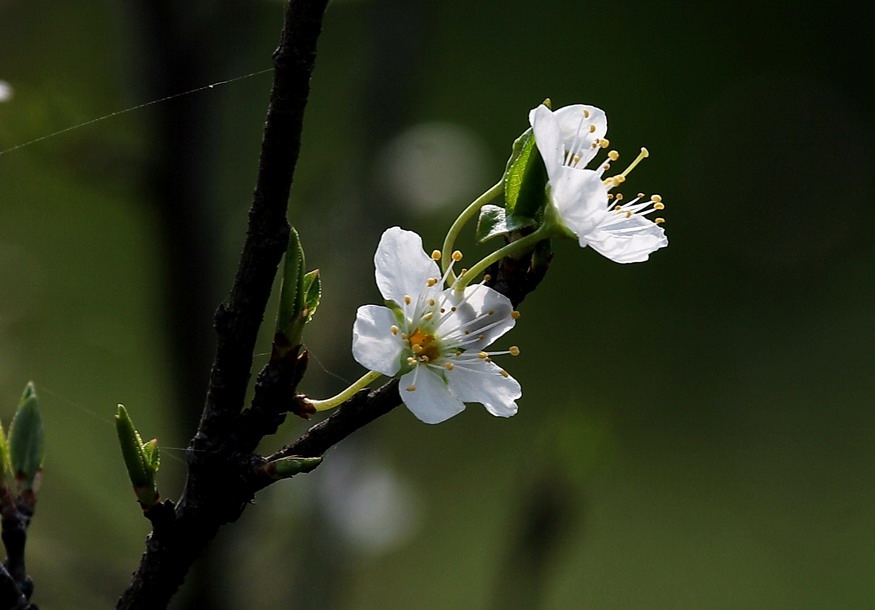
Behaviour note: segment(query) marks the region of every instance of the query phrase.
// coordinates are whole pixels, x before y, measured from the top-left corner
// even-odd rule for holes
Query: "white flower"
[[[668,241],[660,224],[663,219],[649,220],[645,216],[664,207],[660,196],[654,195],[645,200],[643,192],[624,204],[622,194],[613,195],[608,192],[626,180],[625,176],[647,153],[646,149],[624,173],[604,179],[603,174],[620,155],[615,151],[609,151],[607,160],[594,170],[586,168],[600,150],[609,146],[606,139],[607,123],[605,113],[596,107],[578,104],[561,108],[554,112],[542,104],[530,112],[529,119],[538,149],[544,161],[549,180],[549,192],[552,203],[564,226],[578,237],[581,247],[590,246],[603,255],[619,263],[646,261],[650,253],[667,245]]]
[[[400,379],[400,394],[405,405],[424,423],[439,423],[464,410],[464,402],[480,402],[492,415],[508,417],[518,412],[515,400],[521,396],[520,384],[490,359],[495,355],[520,353],[516,346],[502,352],[487,352],[483,350],[514,326],[517,315],[507,297],[482,284],[467,287],[461,292],[443,288],[444,279],[435,261],[440,257],[437,252],[430,257],[423,251],[421,237],[415,233],[394,227],[384,231],[374,258],[378,288],[390,307],[366,305],[359,308],[353,331],[353,357],[370,370]],[[452,258],[456,262],[461,256],[457,251]]]

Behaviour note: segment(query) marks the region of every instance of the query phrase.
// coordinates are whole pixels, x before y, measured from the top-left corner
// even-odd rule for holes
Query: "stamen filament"
[[[619,176],[625,177],[627,175],[645,158],[649,157],[649,152],[646,147],[642,147],[640,152],[638,156]]]

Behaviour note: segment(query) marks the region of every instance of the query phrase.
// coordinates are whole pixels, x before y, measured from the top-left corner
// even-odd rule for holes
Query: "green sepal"
[[[265,468],[266,474],[272,478],[278,480],[292,477],[300,473],[306,473],[311,471],[321,464],[323,457],[310,457],[312,458],[292,456],[278,459],[267,464]]]
[[[156,476],[160,463],[157,439],[153,439],[146,443],[143,442],[124,406],[119,403],[115,419],[117,433],[123,457],[133,489],[141,506],[146,511],[159,501],[160,497],[157,489]]]
[[[303,327],[311,321],[321,299],[322,291],[321,277],[318,269],[305,273],[305,256],[297,231],[292,227],[284,263],[282,280],[280,290],[280,303],[277,318],[275,344],[283,354],[302,344]]]
[[[29,382],[24,391],[11,424],[8,439],[9,462],[14,474],[19,494],[26,490],[36,491],[39,483],[39,478],[44,456],[44,432],[36,393],[33,383]]]
[[[322,293],[322,287],[320,270],[316,269],[303,275],[302,290],[304,305],[302,312],[305,314],[305,323],[309,323],[312,319],[317,309],[321,299]]]
[[[276,334],[287,334],[296,319],[304,308],[304,297],[303,290],[305,257],[298,233],[293,227],[290,233],[288,248],[285,257],[282,280],[280,290],[280,302],[276,328]],[[296,346],[300,341],[292,343]]]

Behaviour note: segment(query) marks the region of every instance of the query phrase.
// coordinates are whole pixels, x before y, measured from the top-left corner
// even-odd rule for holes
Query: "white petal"
[[[542,104],[530,112],[529,119],[535,139],[536,145],[544,162],[550,181],[554,181],[554,175],[558,169],[562,167],[564,150],[562,133],[559,124],[551,110]]]
[[[514,326],[515,320],[511,317],[513,306],[507,297],[484,285],[467,286],[462,297],[451,289],[443,292],[449,306],[456,306],[456,311],[440,325],[439,335],[448,346],[464,340],[463,347],[469,351],[480,351],[491,344]],[[474,338],[481,335],[485,338],[475,342],[467,343],[468,338]],[[466,335],[465,330],[471,331]]]
[[[604,256],[618,263],[642,262],[647,260],[650,253],[668,245],[668,240],[662,227],[639,215],[635,215],[618,223],[612,223],[606,227],[600,227],[585,236],[586,243]]]
[[[550,195],[554,205],[563,223],[581,239],[600,224],[607,214],[608,198],[608,191],[599,174],[591,170],[580,170],[563,167],[558,179],[550,185]]]
[[[456,367],[446,372],[450,390],[455,397],[465,402],[478,402],[484,405],[491,414],[502,417],[510,417],[517,412],[516,399],[520,398],[522,394],[520,385],[512,376],[505,377],[500,374],[501,369],[495,363],[477,359]]]
[[[397,373],[401,365],[400,359],[403,346],[400,337],[392,334],[391,328],[396,322],[395,317],[391,310],[383,306],[371,305],[365,305],[358,308],[356,319],[353,330],[352,353],[357,362],[368,369],[390,376]]]
[[[439,372],[421,364],[400,378],[399,391],[402,400],[411,412],[423,422],[433,424],[442,422],[454,416],[464,410],[464,404],[451,395],[446,381],[441,377]],[[406,388],[415,387],[412,391]]]
[[[381,238],[374,259],[377,285],[384,298],[402,304],[405,295],[409,296],[415,301],[420,293],[425,289],[429,278],[440,278],[441,274],[435,261],[423,251],[421,237],[414,232],[404,230],[397,227],[386,229]]]
[[[577,104],[558,109],[553,113],[562,134],[563,150],[568,151],[573,148],[575,152],[581,159],[578,163],[578,167],[584,167],[600,150],[600,146],[593,146],[594,141],[605,137],[607,130],[607,121],[605,112],[597,107],[587,105]],[[589,131],[594,124],[594,131]]]

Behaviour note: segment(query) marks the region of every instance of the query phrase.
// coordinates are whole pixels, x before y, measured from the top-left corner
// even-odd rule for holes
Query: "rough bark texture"
[[[254,456],[241,454],[232,441],[234,428],[243,407],[257,334],[277,268],[287,246],[289,227],[286,217],[287,202],[300,147],[304,111],[308,97],[310,78],[327,0],[289,0],[280,42],[274,54],[275,76],[264,131],[258,177],[249,218],[248,231],[235,281],[228,300],[217,309],[214,325],[219,339],[200,425],[187,450],[189,471],[185,489],[177,506],[167,501],[147,514],[154,526],[140,565],[117,608],[164,608],[185,578],[188,569],[223,524],[235,520],[253,495],[240,470],[250,467]]]

